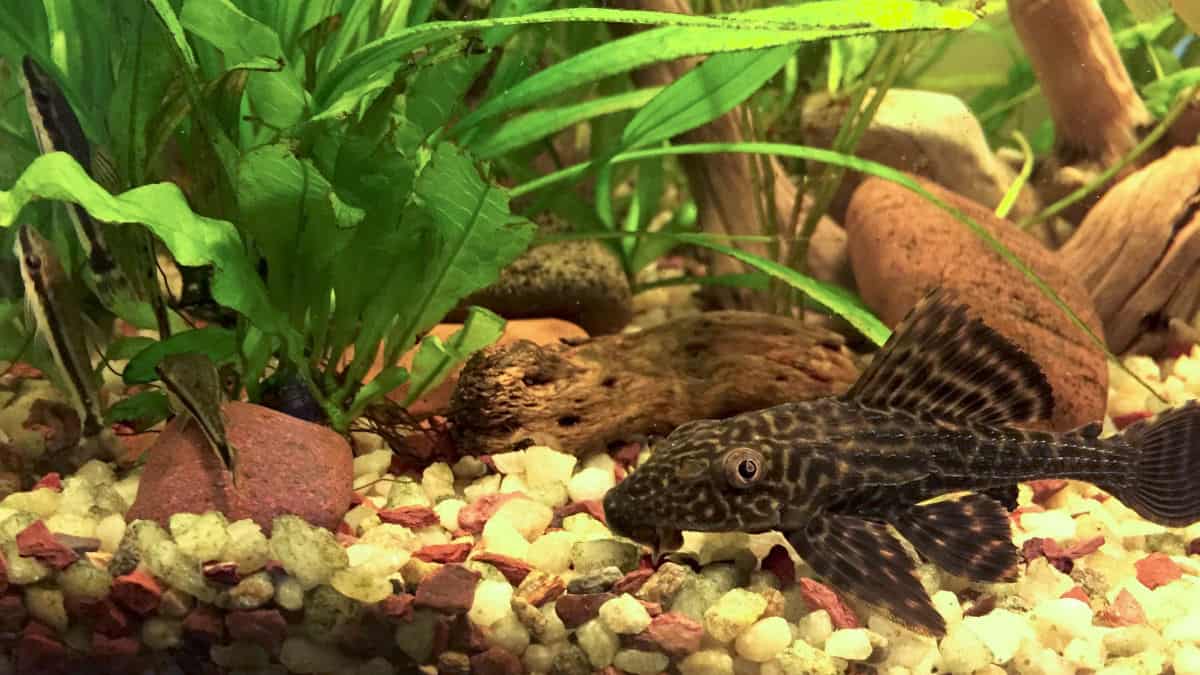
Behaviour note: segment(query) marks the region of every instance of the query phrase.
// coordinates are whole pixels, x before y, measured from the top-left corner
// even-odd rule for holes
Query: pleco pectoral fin
[[[947,572],[976,581],[1012,581],[1017,575],[1018,552],[1012,542],[1009,513],[1002,505],[990,497],[980,494],[965,494],[954,498],[901,508],[892,519],[893,526],[924,556]]]
[[[851,516],[832,514],[821,514],[809,521],[805,529],[788,533],[788,539],[799,555],[821,576],[828,580],[835,588],[883,610],[897,621],[915,631],[940,636],[945,634],[945,622],[935,609],[915,573],[914,561],[886,525]]]

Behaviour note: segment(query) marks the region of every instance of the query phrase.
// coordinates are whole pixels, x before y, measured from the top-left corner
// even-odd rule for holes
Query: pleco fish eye
[[[947,292],[936,288],[916,304],[850,390],[842,396],[785,404],[720,420],[691,422],[676,429],[648,459],[606,495],[604,505],[610,528],[657,547],[667,533],[682,531],[780,531],[818,575],[915,631],[942,636],[947,628],[916,575],[916,562],[894,533],[904,536],[918,553],[951,574],[980,582],[1015,581],[1019,556],[1012,542],[1010,515],[1018,482],[1050,478],[1075,479],[1095,484],[1150,521],[1176,528],[1200,521],[1200,407],[1195,401],[1132,425],[1116,437],[1102,438],[1095,422],[1062,434],[1016,428],[1051,418],[1054,406],[1052,390],[1039,366],[1014,344],[975,318]],[[685,480],[673,469],[689,462],[710,462],[713,472]],[[664,474],[678,479],[664,491]]]

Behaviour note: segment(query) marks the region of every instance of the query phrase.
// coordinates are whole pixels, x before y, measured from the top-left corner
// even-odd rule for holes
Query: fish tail
[[[1195,400],[1184,405],[1160,414],[1157,419],[1140,422],[1128,428],[1120,435],[1133,452],[1128,484],[1110,490],[1125,504],[1147,519],[1169,527],[1185,526],[1200,520],[1200,405]]]

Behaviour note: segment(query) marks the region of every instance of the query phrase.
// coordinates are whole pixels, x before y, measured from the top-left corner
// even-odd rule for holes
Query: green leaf
[[[465,102],[465,96],[478,75],[491,59],[487,53],[454,58],[421,69],[413,80],[406,98],[406,111],[408,118],[428,134],[445,124]]]
[[[124,186],[142,185],[145,181],[148,156],[148,145],[151,123],[163,102],[172,73],[171,61],[157,56],[169,49],[166,35],[145,3],[118,3],[114,6],[123,35],[128,36],[121,44],[118,74],[108,117],[113,153]]]
[[[436,336],[431,335],[424,338],[413,360],[408,391],[404,404],[407,407],[444,381],[455,366],[463,362],[476,352],[492,344],[504,334],[505,320],[487,309],[472,306],[462,327],[445,342]]]
[[[866,70],[878,48],[878,38],[869,35],[841,38],[830,41],[830,49],[827,79],[827,90],[833,95],[854,83]]]
[[[143,432],[169,417],[171,413],[168,397],[160,390],[145,390],[119,401],[105,412],[105,423],[109,425],[119,422],[130,423],[136,432]]]
[[[12,226],[25,204],[38,199],[51,199],[78,203],[100,222],[144,224],[167,246],[179,264],[189,266],[214,265],[213,296],[220,303],[243,314],[266,332],[284,337],[293,349],[299,350],[299,336],[289,329],[268,301],[265,287],[245,252],[240,236],[230,222],[198,215],[191,210],[184,195],[175,184],[163,183],[142,186],[114,196],[99,186],[68,153],[56,152],[35,158],[10,191],[0,191],[0,227]]]
[[[654,144],[705,124],[733,109],[757,91],[781,69],[797,50],[795,44],[774,48],[714,55],[663,89],[657,96],[638,112],[625,128],[622,136],[621,149],[630,149]]]
[[[112,341],[105,350],[105,358],[110,361],[118,361],[130,359],[157,341],[152,338],[141,336],[131,336],[118,338]]]
[[[171,354],[196,353],[207,355],[218,366],[231,361],[238,356],[238,343],[234,332],[220,327],[210,326],[175,334],[163,341],[156,341],[131,358],[122,375],[125,384],[142,384],[152,382],[158,379],[155,368],[164,357]]]
[[[1158,118],[1165,116],[1167,112],[1181,93],[1200,83],[1200,66],[1182,70],[1151,83],[1144,87],[1142,93],[1146,105],[1151,114]]]
[[[473,154],[482,159],[492,159],[506,154],[516,149],[553,135],[576,124],[601,116],[640,108],[655,97],[664,88],[655,87],[631,91],[585,101],[581,103],[554,108],[532,111],[509,120],[492,133],[479,136],[476,142],[472,142],[469,147]]]

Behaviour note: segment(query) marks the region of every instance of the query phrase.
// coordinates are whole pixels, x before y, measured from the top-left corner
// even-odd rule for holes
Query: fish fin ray
[[[804,529],[788,533],[788,539],[799,555],[822,577],[837,589],[884,610],[899,622],[917,631],[941,636],[945,634],[945,621],[936,610],[915,573],[915,564],[908,552],[884,524],[846,515],[822,514],[811,519]]]
[[[1101,485],[1133,510],[1149,520],[1166,526],[1181,527],[1200,521],[1200,484],[1194,479],[1200,472],[1200,403],[1190,401],[1184,405],[1161,414],[1155,419],[1141,421],[1125,429],[1120,437],[1132,446],[1131,476],[1127,485],[1115,486]]]
[[[1015,344],[979,320],[969,317],[965,305],[955,301],[952,291],[936,287],[918,302],[899,325],[881,350],[843,398],[871,408],[900,410],[931,415],[935,418],[991,425],[1032,422],[1051,418],[1054,407],[1053,391],[1039,365]]]
[[[1009,513],[998,501],[982,494],[969,493],[956,498],[898,508],[890,521],[920,554],[947,572],[975,581],[1011,581],[1017,578],[1018,553],[1012,541]]]

